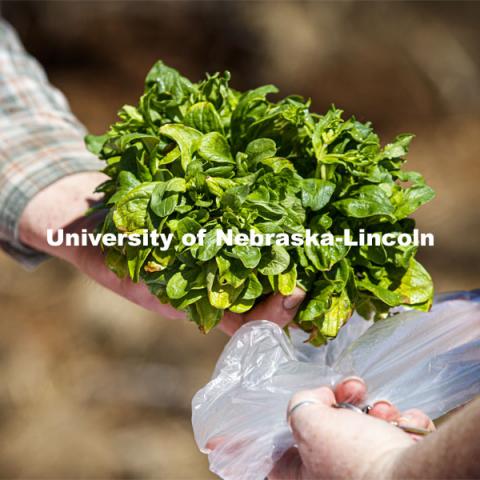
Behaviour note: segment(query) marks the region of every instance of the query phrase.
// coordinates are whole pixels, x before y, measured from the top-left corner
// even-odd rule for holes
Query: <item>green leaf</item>
[[[259,272],[265,275],[277,275],[281,273],[287,269],[290,262],[290,257],[287,251],[283,246],[274,245],[263,255],[258,267]]]
[[[180,149],[179,147],[176,147],[171,150],[164,156],[158,161],[158,166],[162,165],[166,165],[172,163],[177,160],[181,156]]]
[[[275,143],[272,139],[266,138],[260,138],[255,140],[254,140],[248,144],[245,151],[248,157],[250,164],[255,165],[259,162],[264,161],[264,160],[275,156],[277,148]]]
[[[210,168],[206,170],[205,171],[205,175],[210,175],[220,177],[228,177],[226,178],[233,176],[234,167],[231,165],[226,165],[224,166],[219,166]]]
[[[255,210],[259,216],[267,220],[279,220],[284,218],[286,212],[282,206],[276,205],[272,202],[268,202],[259,200],[252,200],[248,199],[247,201],[248,207]]]
[[[275,173],[279,173],[283,170],[289,170],[295,173],[295,169],[292,162],[285,158],[281,157],[270,157],[260,160],[259,162],[261,165],[269,168]]]
[[[184,193],[186,190],[186,182],[184,178],[175,177],[166,182],[166,184],[165,188],[167,192],[173,192]]]
[[[342,243],[337,241],[332,245],[322,245],[318,246],[310,245],[306,245],[304,249],[307,256],[317,270],[322,271],[328,271],[338,262],[345,257],[349,249]]]
[[[302,203],[305,208],[309,208],[313,211],[317,211],[320,210],[328,204],[335,190],[335,184],[332,183],[325,180],[317,179],[304,179],[302,187]]]
[[[433,289],[431,277],[421,264],[412,258],[408,269],[404,276],[402,277],[400,285],[396,291],[402,296],[402,303],[410,305],[425,304],[431,305],[433,298]]]
[[[217,132],[212,132],[203,136],[198,148],[198,153],[206,160],[213,163],[235,163],[231,155],[230,148],[227,141],[224,136]]]
[[[360,247],[359,251],[361,256],[370,261],[377,264],[381,265],[385,264],[388,258],[386,249],[383,245],[375,246],[369,246],[365,245]]]
[[[164,217],[168,215],[173,212],[178,202],[178,194],[169,194],[166,189],[166,182],[160,182],[155,188],[152,193],[151,201],[150,206],[154,213],[160,217]]]
[[[169,280],[167,284],[166,291],[169,298],[174,299],[179,299],[186,295],[187,291],[189,290],[188,286],[189,282],[188,278],[183,271],[181,271],[174,274]]]
[[[355,196],[355,197],[342,200],[333,203],[334,207],[346,216],[357,218],[363,218],[382,215],[390,217],[394,212],[394,208],[392,205],[388,196],[382,188],[373,185],[369,186],[361,187]]]
[[[186,217],[178,221],[176,228],[176,232],[179,239],[180,239],[186,234],[191,233],[196,234],[200,230],[201,226],[197,221],[190,217]]]
[[[235,182],[232,180],[219,177],[207,177],[206,180],[207,188],[213,195],[221,197],[224,194],[225,190],[229,189],[236,186]]]
[[[121,278],[125,278],[128,273],[128,268],[127,259],[120,252],[113,248],[108,248],[106,255],[106,264],[109,269],[114,272],[117,276]]]
[[[141,184],[126,194],[117,203],[113,215],[113,220],[116,227],[120,232],[132,232],[144,228],[146,224],[147,208],[153,191],[157,184],[155,183],[149,183],[147,184]]]
[[[231,129],[234,147],[237,148],[242,141],[247,129],[257,118],[261,118],[265,110],[264,105],[266,101],[266,96],[270,93],[275,93],[279,91],[274,85],[266,85],[242,94],[235,109],[232,114],[231,121]]]
[[[222,247],[223,246],[216,242],[217,236],[217,229],[214,229],[207,232],[205,236],[203,245],[200,245],[197,251],[197,257],[199,261],[205,262],[210,260],[215,257]]]
[[[395,212],[395,217],[399,220],[408,216],[418,209],[422,205],[430,201],[435,197],[435,193],[433,189],[426,185],[416,185],[400,191],[394,198],[396,207]]]
[[[333,296],[328,310],[325,312],[323,321],[320,330],[321,334],[327,337],[335,337],[343,324],[346,322],[351,315],[352,311],[352,306],[349,298],[346,292],[344,291],[338,296]]]
[[[384,156],[389,159],[400,158],[404,157],[408,152],[408,148],[411,142],[415,135],[409,134],[403,134],[398,136],[394,142],[385,146],[384,151]]]
[[[117,178],[117,189],[115,193],[108,199],[108,204],[114,204],[127,193],[137,186],[141,183],[134,174],[128,171],[121,171]]]
[[[249,270],[242,265],[237,259],[233,258],[229,258],[224,255],[217,255],[216,260],[218,268],[218,279],[221,285],[230,285],[235,288],[241,286],[245,281],[249,274]]]
[[[182,178],[172,178],[171,180],[164,182],[158,182],[152,193],[150,207],[155,214],[160,217],[165,217],[171,214],[177,206],[179,198],[178,193],[186,192],[186,181]]]
[[[223,310],[218,309],[210,304],[208,297],[203,297],[194,304],[194,308],[191,309],[193,320],[199,325],[200,329],[203,333],[207,333],[220,323],[223,314]]]
[[[221,206],[224,208],[228,207],[235,211],[239,209],[243,204],[248,196],[249,190],[248,185],[239,185],[227,189],[221,196]]]
[[[185,100],[187,96],[194,92],[195,88],[189,80],[179,74],[177,70],[167,66],[163,62],[159,61],[150,69],[145,81],[146,89],[156,87],[156,94],[164,101],[168,101],[168,105],[179,105]]]
[[[141,269],[149,255],[152,249],[150,248],[139,248],[127,246],[126,248],[127,256],[127,261],[128,269],[130,277],[134,282],[138,282],[140,278],[140,273]]]
[[[241,295],[244,300],[253,300],[261,296],[263,292],[263,287],[257,277],[254,273],[250,273],[244,290]]]
[[[297,269],[295,264],[292,264],[290,268],[286,271],[278,276],[278,289],[281,294],[286,296],[292,294],[296,287],[297,273]]]
[[[259,247],[247,245],[244,246],[236,245],[232,248],[232,254],[241,261],[246,268],[252,269],[256,267],[260,261],[261,257],[261,251]]]
[[[100,135],[94,135],[90,134],[85,136],[85,143],[88,150],[95,155],[100,155],[103,147],[108,138],[108,134]]]
[[[300,324],[303,322],[318,322],[321,326],[321,322],[326,311],[330,308],[331,300],[335,290],[333,285],[322,282],[319,288],[315,289],[310,300],[308,302],[305,308],[299,312],[299,318]]]
[[[229,308],[230,311],[234,313],[241,314],[242,314],[248,311],[253,307],[255,303],[255,299],[247,300],[249,299],[242,298],[238,298]]]
[[[233,304],[240,294],[242,290],[242,286],[237,287],[227,284],[221,284],[216,277],[211,287],[208,288],[208,298],[211,305],[219,309],[225,309],[229,307]]]
[[[184,121],[186,125],[204,133],[215,132],[222,132],[223,130],[221,119],[214,106],[209,102],[198,102],[189,108],[184,118]]]
[[[404,302],[401,301],[406,298],[399,293],[391,290],[386,287],[379,284],[373,283],[368,277],[364,277],[364,278],[356,280],[356,284],[359,289],[368,291],[373,294],[383,302],[391,307],[400,305]]]
[[[162,126],[159,131],[161,135],[163,135],[175,141],[180,149],[181,155],[181,162],[184,173],[186,170],[188,165],[192,159],[192,154],[197,150],[199,141],[202,137],[201,132],[187,126],[176,124],[168,124]]]

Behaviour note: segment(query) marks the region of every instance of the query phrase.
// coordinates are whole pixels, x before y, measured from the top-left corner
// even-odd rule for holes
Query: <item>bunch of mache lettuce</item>
[[[354,236],[362,228],[367,232],[413,232],[415,222],[407,217],[435,195],[419,173],[401,170],[413,135],[400,135],[392,142],[382,147],[370,124],[342,118],[342,111],[333,107],[323,115],[310,112],[310,102],[298,96],[290,96],[275,102],[266,98],[279,90],[270,84],[243,93],[229,87],[230,73],[207,75],[204,80],[194,83],[159,61],[146,76],[144,93],[136,107],[127,105],[119,111],[119,119],[104,136],[87,136],[87,147],[107,163],[104,172],[111,178],[97,188],[105,194],[101,207],[108,210],[100,232],[126,233],[152,231],[173,233],[176,239],[167,251],[146,246],[105,247],[107,266],[121,277],[128,276],[135,282],[143,281],[160,301],[183,311],[206,333],[220,321],[224,311],[245,313],[270,292],[291,293],[297,285],[306,290],[307,296],[294,321],[310,335],[310,343],[318,345],[335,336],[356,309],[365,318],[384,318],[391,307],[406,306],[426,311],[431,307],[433,292],[431,277],[415,258],[416,246],[382,246],[348,247],[339,242],[331,246],[223,246],[216,243],[216,229],[244,232],[303,234],[306,229],[341,236],[347,227]],[[185,233],[195,233],[203,228],[208,231],[203,245],[186,246],[180,240]]]

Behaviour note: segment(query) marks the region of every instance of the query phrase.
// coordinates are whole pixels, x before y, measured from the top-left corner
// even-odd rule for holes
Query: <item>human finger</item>
[[[338,402],[346,402],[351,403],[356,405],[361,404],[364,400],[366,396],[367,391],[367,387],[364,381],[359,377],[355,377],[351,376],[344,379],[336,385],[335,390],[335,397]]]
[[[418,409],[410,409],[401,413],[401,415],[395,421],[398,426],[407,428],[410,427],[417,428],[431,432],[435,431],[436,428],[432,420],[422,411]],[[417,441],[423,439],[425,435],[418,435],[414,433],[409,432],[412,438]]]
[[[283,296],[279,292],[269,296],[251,311],[243,315],[247,321],[258,320],[269,320],[283,327],[293,320],[300,305],[306,296],[305,291],[297,287],[292,294],[288,296]]]
[[[369,412],[369,415],[388,421],[393,421],[397,419],[400,415],[400,411],[390,402],[386,400],[380,400],[375,402]]]

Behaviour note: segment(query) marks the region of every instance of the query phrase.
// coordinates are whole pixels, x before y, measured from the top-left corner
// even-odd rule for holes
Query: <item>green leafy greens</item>
[[[415,222],[407,216],[435,196],[418,173],[401,170],[413,135],[399,135],[393,142],[382,147],[370,124],[342,118],[342,111],[333,107],[323,115],[310,112],[309,102],[296,95],[273,102],[266,97],[278,90],[271,84],[242,93],[229,87],[230,73],[208,75],[200,83],[193,83],[159,60],[147,75],[144,92],[137,107],[126,105],[119,112],[119,119],[104,136],[87,136],[88,148],[106,162],[105,173],[111,178],[97,188],[105,194],[101,208],[109,209],[100,231],[115,233],[154,231],[174,234],[173,244],[166,252],[158,248],[119,246],[106,248],[106,263],[119,277],[128,275],[135,281],[143,281],[160,301],[186,311],[205,333],[218,324],[225,310],[240,313],[247,312],[264,296],[275,291],[288,296],[297,285],[308,291],[295,322],[310,334],[310,342],[318,345],[335,336],[355,309],[364,317],[383,318],[392,307],[403,305],[426,311],[431,307],[433,291],[431,277],[414,258],[416,247],[348,246],[220,246],[215,243],[216,230],[304,233],[307,228],[314,232],[341,235],[343,230],[391,233],[413,232]],[[185,246],[180,240],[184,233],[197,233],[202,227],[208,231],[203,245]]]

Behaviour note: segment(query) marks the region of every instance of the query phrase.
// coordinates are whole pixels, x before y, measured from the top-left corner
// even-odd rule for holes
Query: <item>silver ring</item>
[[[315,400],[303,400],[305,401],[301,401],[294,405],[287,413],[287,421],[288,423],[290,419],[295,410],[305,405],[313,404],[317,404],[319,402]]]
[[[352,404],[347,402],[339,402],[331,406],[335,407],[333,408],[343,409],[347,409],[353,411],[357,413],[362,413],[360,414],[367,413],[360,408],[355,405]]]
[[[373,406],[368,404],[366,405],[362,408],[362,412],[366,414],[369,414],[373,407]]]

